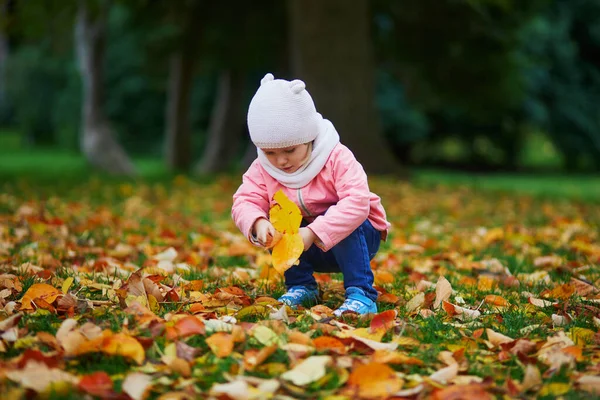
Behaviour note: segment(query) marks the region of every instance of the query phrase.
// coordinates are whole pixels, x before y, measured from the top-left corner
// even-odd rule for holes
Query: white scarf
[[[292,173],[287,173],[277,168],[271,164],[267,157],[261,149],[257,147],[257,152],[259,161],[268,174],[283,185],[289,188],[296,189],[301,188],[308,184],[313,178],[317,176],[324,166],[334,148],[339,142],[339,135],[331,122],[326,119],[322,119],[319,131],[314,141],[312,151],[309,159],[301,168]]]

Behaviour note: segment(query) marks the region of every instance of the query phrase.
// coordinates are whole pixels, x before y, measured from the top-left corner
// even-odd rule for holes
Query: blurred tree
[[[546,11],[538,16],[523,33],[523,53],[529,62],[524,71],[528,85],[526,109],[529,119],[542,126],[549,134],[556,147],[563,153],[567,169],[572,170],[587,168],[600,169],[600,113],[597,108],[600,103],[600,2],[587,0],[554,0]]]
[[[104,94],[103,73],[107,15],[109,8],[108,1],[101,0],[97,1],[85,0],[80,0],[75,32],[75,39],[83,87],[83,102],[81,140],[81,149],[85,157],[93,166],[112,173],[131,175],[135,173],[134,167],[125,152],[114,138],[114,134],[104,110]]]
[[[202,174],[226,171],[239,159],[244,146],[248,146],[248,154],[252,160],[256,157],[256,149],[247,139],[246,114],[249,98],[253,94],[259,80],[267,71],[272,72],[279,76],[288,72],[285,48],[286,42],[285,3],[278,0],[256,0],[252,2],[240,2],[233,0],[219,2],[213,9],[211,21],[207,27],[207,39],[203,54],[210,65],[209,68],[218,70],[218,84],[204,151],[200,160],[195,168],[195,172]],[[241,164],[249,164],[244,156]]]
[[[545,4],[547,0],[533,0],[525,3],[517,0],[459,0],[455,1],[409,0],[398,2],[391,0],[375,0],[373,4],[375,16],[377,60],[382,69],[390,73],[391,79],[400,81],[410,103],[429,120],[427,136],[412,134],[414,141],[404,139],[403,125],[396,126],[395,146],[404,148],[403,154],[409,154],[413,145],[424,140],[432,145],[450,135],[457,137],[470,148],[470,162],[479,165],[489,163],[489,156],[480,153],[477,144],[480,137],[487,138],[503,151],[506,164],[516,163],[521,137],[521,125],[515,122],[524,94],[523,80],[517,55],[519,32]]]
[[[8,28],[9,20],[9,12],[12,13],[12,2],[8,1],[4,1],[0,6],[0,124],[8,120],[8,100],[6,92],[6,67],[9,54]]]
[[[345,0],[290,0],[289,5],[292,72],[307,83],[307,87],[314,99],[318,109],[324,117],[331,120],[340,134],[342,139],[352,150],[368,172],[379,173],[389,173],[397,170],[396,162],[381,134],[375,106],[375,73],[371,48],[370,22],[371,18],[368,0],[354,0],[351,7]]]
[[[198,52],[198,45],[199,37],[202,33],[204,19],[203,16],[206,12],[205,2],[200,0],[187,0],[169,4],[169,15],[175,25],[180,27],[172,48],[169,63],[169,78],[166,123],[166,164],[172,170],[186,171],[190,168],[192,159],[191,144],[190,109],[190,99],[195,65]]]

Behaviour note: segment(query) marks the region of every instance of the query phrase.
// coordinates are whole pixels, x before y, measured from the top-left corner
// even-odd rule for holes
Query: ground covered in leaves
[[[318,274],[323,304],[291,311],[274,300],[285,291],[279,275],[271,268],[269,254],[248,244],[230,221],[231,196],[238,181],[225,179],[205,185],[180,177],[169,183],[111,183],[95,180],[68,188],[43,188],[25,183],[5,184],[0,193],[0,388],[3,398],[59,398],[260,399],[313,398],[331,399],[430,398],[592,398],[600,395],[600,206],[560,200],[547,200],[495,193],[480,193],[467,188],[416,188],[407,183],[374,180],[371,187],[381,195],[394,229],[372,263],[379,293],[379,315],[364,317],[348,314],[335,319],[331,312],[344,300],[341,275]]]

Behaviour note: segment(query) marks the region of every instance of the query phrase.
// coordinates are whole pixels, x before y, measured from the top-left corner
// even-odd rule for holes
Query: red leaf
[[[104,398],[106,397],[110,397],[114,394],[113,389],[113,382],[109,375],[106,372],[100,371],[82,377],[79,383],[79,389],[88,393],[92,395]]]
[[[393,310],[387,310],[376,315],[372,318],[370,325],[370,332],[374,333],[379,330],[383,330],[387,331],[395,326],[395,319],[397,315],[397,311],[392,309]]]
[[[28,349],[23,353],[17,364],[17,368],[20,369],[24,368],[30,360],[33,360],[44,364],[50,368],[58,368],[58,360],[57,356],[47,356],[38,350]]]

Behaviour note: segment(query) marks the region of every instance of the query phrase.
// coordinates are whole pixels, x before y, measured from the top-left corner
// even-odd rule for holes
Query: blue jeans
[[[367,297],[375,301],[377,297],[377,291],[373,288],[374,276],[370,266],[370,261],[380,248],[381,233],[374,228],[368,219],[354,231],[350,235],[326,252],[313,245],[301,255],[299,264],[285,271],[285,283],[287,287],[299,285],[317,289],[317,284],[312,272],[341,272],[344,277],[344,288],[357,287],[362,289]],[[304,220],[302,226],[306,225]]]

